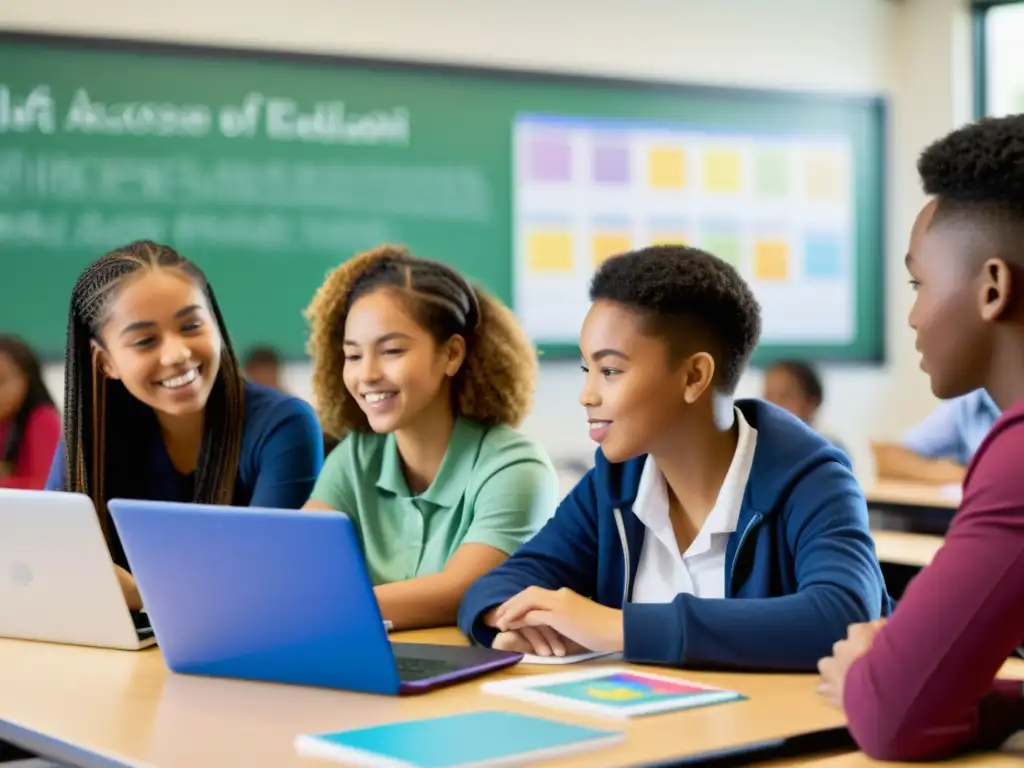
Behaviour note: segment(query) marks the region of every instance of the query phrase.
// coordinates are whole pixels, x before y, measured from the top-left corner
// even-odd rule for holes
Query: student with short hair
[[[1024,134],[1024,114],[997,119],[985,119],[956,130],[926,148],[917,164],[928,199],[913,225],[906,264],[916,296],[909,318],[934,395],[946,400],[984,389],[1003,412],[972,458],[965,477],[962,502],[935,557],[909,585],[888,623],[856,624],[819,665],[822,694],[845,710],[850,732],[864,752],[877,759],[908,761],[945,758],[970,748],[994,748],[1024,726],[1024,688],[1021,681],[996,679],[1001,666],[1024,640],[1024,445]]]
[[[129,607],[138,609],[140,602],[121,543],[105,504],[114,497],[245,506],[300,508],[309,494],[322,463],[322,436],[313,409],[301,400],[244,380],[212,289],[200,268],[166,245],[139,240],[107,253],[82,272],[71,293],[65,364],[64,435],[52,465],[46,488],[86,494],[93,498]]]
[[[802,360],[785,359],[776,361],[765,371],[764,384],[764,399],[790,412],[809,426],[817,429],[816,423],[819,410],[824,402],[824,386],[818,373],[811,364]],[[847,451],[840,441],[829,435],[824,435],[828,440],[845,452]]]
[[[942,403],[923,420],[906,432],[897,443],[880,441],[872,443],[877,476],[881,479],[896,480],[934,484],[959,484],[963,482],[967,466],[983,440],[1000,416],[1000,409],[984,389],[979,389]]]
[[[43,489],[61,433],[61,418],[42,376],[42,367],[34,351],[20,339],[14,336],[0,336],[0,488],[13,488],[34,490]]]
[[[595,274],[589,291],[592,304],[582,328],[580,345],[585,376],[580,402],[587,410],[591,438],[600,444],[595,464],[538,535],[469,589],[460,608],[459,627],[478,643],[546,655],[588,650],[622,651],[627,662],[754,669],[811,669],[851,622],[876,619],[889,607],[869,528],[865,500],[845,455],[789,413],[760,400],[734,400],[734,390],[760,335],[760,309],[749,287],[730,265],[700,250],[675,246],[655,246],[606,260]]]
[[[538,370],[537,354],[510,311],[445,264],[415,257],[400,247],[384,246],[350,259],[328,276],[309,308],[314,391],[326,430],[342,439],[329,456],[306,508],[345,512],[357,528],[382,615],[398,629],[453,624],[461,597],[469,583],[502,561],[540,528],[558,503],[557,474],[543,449],[515,429],[528,413]]]
[[[280,390],[284,389],[281,379],[281,357],[276,348],[268,345],[257,345],[247,350],[243,360],[243,374],[249,380],[267,387]]]

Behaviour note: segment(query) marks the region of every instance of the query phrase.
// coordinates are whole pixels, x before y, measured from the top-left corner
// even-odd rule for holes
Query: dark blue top
[[[595,467],[581,480],[541,531],[503,564],[478,580],[465,594],[458,615],[459,629],[478,642],[489,645],[495,632],[481,623],[481,615],[531,585],[554,590],[564,586],[605,606],[623,610],[625,660],[638,663],[756,669],[815,670],[818,659],[830,655],[833,644],[846,636],[847,625],[888,615],[891,607],[869,529],[866,501],[845,454],[789,413],[758,399],[736,402],[749,424],[758,432],[753,462],[743,498],[738,524],[727,545],[725,599],[702,599],[683,593],[667,604],[635,604],[630,602],[646,527],[632,512],[646,456],[611,465],[598,449]]]
[[[309,404],[299,398],[247,381],[244,385],[244,427],[233,501],[233,505],[294,509],[302,507],[308,499],[323,463],[323,436],[317,417]],[[191,502],[194,498],[194,473],[183,474],[175,470],[154,421],[154,428],[149,439],[130,449],[131,455],[120,455],[115,447],[107,455],[108,472],[112,458],[122,466],[115,494],[121,497],[163,501]],[[46,490],[63,490],[65,486],[65,451],[63,441],[58,447],[46,485]],[[117,542],[114,548],[115,561],[127,568]]]

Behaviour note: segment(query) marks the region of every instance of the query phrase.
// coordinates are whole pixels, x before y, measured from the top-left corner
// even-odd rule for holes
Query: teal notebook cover
[[[623,741],[624,733],[579,726],[554,720],[499,711],[482,711],[391,724],[341,732],[298,736],[295,742],[296,749],[302,756],[332,759],[349,764],[398,768],[463,768],[513,763],[517,764],[581,750],[605,747]]]

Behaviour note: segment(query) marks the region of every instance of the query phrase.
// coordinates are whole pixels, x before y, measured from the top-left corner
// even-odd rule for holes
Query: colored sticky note
[[[528,156],[528,173],[530,180],[538,182],[569,182],[572,177],[572,148],[567,136],[538,136],[532,138],[529,143]]]
[[[789,245],[785,242],[778,240],[764,240],[756,242],[754,250],[754,273],[756,278],[764,280],[785,280],[788,275]]]
[[[733,233],[710,233],[703,236],[701,243],[704,250],[738,269],[740,265],[742,253],[742,245],[739,236]]]
[[[628,146],[623,146],[607,144],[600,144],[593,149],[593,178],[595,182],[603,184],[625,184],[630,182],[630,154]]]
[[[624,253],[630,250],[632,246],[629,234],[608,232],[595,234],[592,238],[592,253],[593,263],[596,268],[607,258]]]
[[[742,183],[742,159],[738,151],[726,149],[708,150],[704,155],[704,186],[707,192],[719,194],[728,194],[740,191]]]
[[[650,245],[686,245],[689,241],[688,237],[684,232],[679,231],[675,232],[662,232],[654,234],[651,238]]]
[[[557,271],[568,271],[572,269],[573,263],[573,244],[571,235],[566,232],[546,230],[541,230],[530,233],[527,242],[527,260],[528,268],[532,271],[544,272]]]
[[[792,177],[794,168],[793,161],[793,153],[783,148],[765,148],[758,151],[755,156],[754,168],[755,190],[759,196],[771,198],[781,198],[790,194]]]
[[[807,197],[814,201],[841,201],[847,199],[850,183],[848,166],[842,153],[834,150],[811,150],[805,154],[805,185]]]
[[[841,274],[842,245],[839,237],[826,233],[811,233],[804,238],[804,272],[807,277],[813,279],[831,279],[838,278]]]
[[[653,147],[648,154],[648,177],[650,186],[655,189],[682,189],[685,185],[685,153],[682,149],[670,147]]]

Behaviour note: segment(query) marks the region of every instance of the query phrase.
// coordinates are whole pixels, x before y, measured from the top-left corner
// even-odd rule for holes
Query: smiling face
[[[929,376],[933,393],[943,399],[959,396],[983,385],[992,351],[991,325],[983,319],[982,295],[986,292],[983,265],[972,251],[977,245],[971,232],[953,223],[932,224],[938,203],[933,199],[920,212],[913,227],[906,263],[916,294],[908,322],[916,332],[916,346],[921,355],[921,367]]]
[[[127,279],[112,301],[99,331],[100,345],[96,345],[103,370],[108,377],[122,382],[129,393],[159,413],[171,416],[191,415],[204,410],[220,368],[222,338],[202,287],[186,273],[178,269],[153,268],[145,270]]]
[[[371,429],[378,433],[390,433],[411,425],[425,415],[441,409],[451,409],[450,381],[460,369],[465,356],[465,343],[459,335],[439,344],[411,314],[403,297],[395,289],[381,288],[358,298],[353,304],[346,318],[344,334],[345,363],[343,377],[346,388],[366,415]]]
[[[583,324],[580,345],[586,377],[580,400],[587,412],[591,438],[600,444],[605,457],[611,462],[621,462],[646,453],[657,453],[679,437],[679,422],[686,417],[691,407],[707,390],[713,376],[714,364],[709,354],[701,352],[672,364],[667,342],[646,332],[642,317],[624,305],[604,299],[593,303]]]

